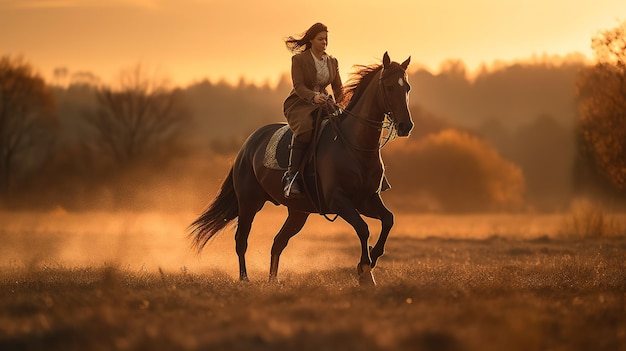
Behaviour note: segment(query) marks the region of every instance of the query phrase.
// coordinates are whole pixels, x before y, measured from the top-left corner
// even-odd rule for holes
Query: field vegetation
[[[285,214],[279,209],[268,209],[261,213],[253,228],[248,255],[251,283],[236,282],[237,268],[232,231],[215,238],[199,258],[190,251],[184,229],[193,213],[68,213],[59,210],[47,213],[1,213],[0,235],[4,244],[0,250],[0,350],[451,350],[619,350],[626,344],[626,240],[623,217],[611,216],[615,225],[601,237],[562,234],[576,214],[560,215],[429,215],[399,214],[386,253],[374,271],[378,286],[372,290],[359,287],[355,274],[359,250],[357,237],[345,223],[328,224],[321,218],[312,218],[301,234],[292,240],[283,256],[279,284],[267,284],[271,240]],[[377,223],[370,223],[375,233]]]

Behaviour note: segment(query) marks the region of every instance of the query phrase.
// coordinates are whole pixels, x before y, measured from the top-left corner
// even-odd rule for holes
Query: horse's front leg
[[[357,270],[360,285],[369,286],[375,286],[376,284],[371,271],[372,265],[368,244],[370,234],[368,226],[359,213],[347,199],[342,199],[335,202],[337,205],[337,214],[341,217],[354,228],[359,238],[361,246],[361,258],[359,263],[357,266]]]
[[[394,223],[394,215],[384,204],[378,192],[368,199],[362,209],[359,209],[362,214],[368,217],[378,219],[381,221],[381,233],[374,247],[370,249],[371,267],[375,268],[378,259],[383,255],[386,242],[389,234]]]

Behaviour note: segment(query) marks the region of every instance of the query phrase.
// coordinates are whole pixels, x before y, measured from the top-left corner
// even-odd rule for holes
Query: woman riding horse
[[[216,198],[191,225],[193,244],[200,250],[232,221],[237,219],[237,227],[235,235],[236,250],[239,260],[239,276],[242,281],[248,281],[245,256],[248,246],[248,239],[254,218],[267,201],[288,207],[288,215],[281,229],[276,235],[271,249],[270,280],[277,280],[279,259],[289,240],[300,231],[311,213],[336,214],[353,227],[360,241],[361,257],[357,267],[360,284],[375,285],[371,271],[383,254],[386,241],[394,222],[394,216],[384,204],[380,192],[384,170],[380,150],[380,139],[385,119],[389,120],[399,136],[408,137],[413,126],[408,105],[409,84],[406,71],[410,58],[399,64],[390,60],[389,55],[384,53],[382,65],[363,67],[356,74],[357,78],[346,88],[346,95],[351,97],[349,102],[339,116],[329,119],[332,127],[323,129],[315,150],[316,167],[314,180],[304,177],[308,188],[318,188],[319,200],[323,199],[324,207],[316,206],[311,200],[285,198],[281,181],[283,171],[266,167],[264,161],[270,140],[286,125],[282,124],[271,124],[262,127],[249,136],[239,152]],[[368,225],[361,216],[379,219],[381,223],[381,231],[375,245],[370,248],[368,242],[370,234]],[[310,166],[306,174],[313,170]]]
[[[325,52],[328,42],[328,29],[323,23],[315,23],[298,39],[291,37],[285,40],[288,50],[294,54],[292,58],[291,75],[293,84],[293,88],[284,103],[284,113],[288,123],[293,132],[290,154],[289,166],[283,177],[283,188],[286,198],[298,198],[303,196],[297,180],[297,173],[308,146],[312,139],[313,123],[313,115],[322,105],[327,103],[330,98],[326,89],[329,83],[332,87],[335,101],[342,101],[343,88],[338,69],[338,60]]]

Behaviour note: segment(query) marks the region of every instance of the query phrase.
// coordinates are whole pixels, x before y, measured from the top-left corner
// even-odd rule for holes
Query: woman
[[[323,23],[315,23],[298,39],[291,37],[285,40],[286,48],[293,54],[291,70],[293,89],[284,103],[284,114],[293,133],[288,169],[283,178],[283,185],[286,198],[298,198],[303,196],[296,180],[298,170],[308,146],[312,138],[313,124],[313,116],[321,106],[326,103],[330,96],[327,91],[327,86],[331,85],[335,101],[341,101],[343,88],[338,69],[338,60],[327,54],[326,49],[328,42],[328,29]]]

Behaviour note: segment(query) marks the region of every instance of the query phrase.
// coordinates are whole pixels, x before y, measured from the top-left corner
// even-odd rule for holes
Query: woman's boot
[[[308,143],[300,141],[294,138],[292,140],[292,144],[290,148],[290,159],[287,171],[285,173],[282,180],[284,193],[285,197],[289,199],[301,198],[304,197],[297,180],[298,176],[298,171],[308,145]]]

